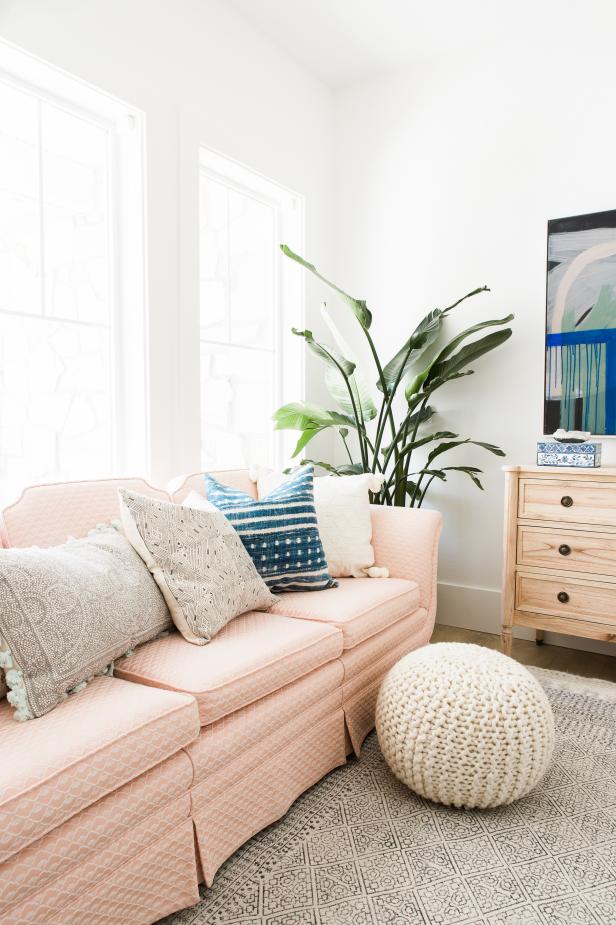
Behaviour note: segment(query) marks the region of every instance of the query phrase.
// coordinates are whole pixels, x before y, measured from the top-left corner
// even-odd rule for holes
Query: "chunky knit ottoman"
[[[550,705],[540,684],[523,666],[502,654],[476,645],[443,643],[426,646],[405,656],[390,670],[380,689],[376,712],[376,728],[382,752],[393,773],[410,788],[426,798],[446,805],[487,808],[509,803],[527,794],[545,774],[551,759],[554,742],[554,722]]]

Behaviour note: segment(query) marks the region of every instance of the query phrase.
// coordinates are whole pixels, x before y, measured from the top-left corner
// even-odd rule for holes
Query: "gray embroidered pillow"
[[[159,590],[142,561],[125,537],[112,527],[100,527],[87,537],[55,547],[0,550],[0,667],[4,668],[9,691],[6,699],[16,708],[15,719],[24,720],[43,715],[64,699],[67,693],[102,671],[115,659],[172,626],[169,611]]]
[[[207,642],[234,617],[250,610],[268,610],[278,599],[269,591],[245,549],[237,533],[223,514],[217,511],[206,511],[156,500],[125,489],[120,489],[122,522],[126,536],[151,571],[168,604],[174,623],[187,641],[201,645]]]

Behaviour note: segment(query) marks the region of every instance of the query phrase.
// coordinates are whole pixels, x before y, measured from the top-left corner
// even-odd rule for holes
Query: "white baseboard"
[[[500,601],[501,595],[499,590],[457,585],[439,581],[438,590],[437,622],[446,625],[496,634],[500,634]],[[605,654],[616,657],[616,645],[593,640],[546,632],[545,643],[579,650]],[[534,630],[523,627],[515,627],[513,632],[516,637],[533,640],[535,636]]]

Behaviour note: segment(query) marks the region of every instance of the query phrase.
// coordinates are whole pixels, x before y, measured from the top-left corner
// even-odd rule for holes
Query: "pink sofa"
[[[269,613],[248,613],[234,620],[205,647],[190,646],[177,632],[146,644],[116,664],[115,678],[99,677],[43,718],[16,724],[5,699],[0,702],[0,925],[145,925],[197,901],[199,881],[211,884],[220,865],[252,835],[284,814],[295,798],[359,748],[374,723],[375,700],[381,678],[398,657],[429,641],[435,618],[437,545],[442,520],[436,512],[374,507],[373,536],[377,563],[389,567],[390,579],[342,579],[338,588],[316,593],[287,593]],[[117,516],[117,488],[121,485],[180,503],[191,489],[203,492],[203,474],[194,474],[170,495],[137,478],[31,487],[3,514],[1,528],[3,546],[54,545]],[[255,488],[244,471],[216,473],[219,479],[254,495]]]

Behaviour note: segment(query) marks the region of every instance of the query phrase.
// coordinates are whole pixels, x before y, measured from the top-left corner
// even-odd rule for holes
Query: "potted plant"
[[[316,342],[310,330],[293,330],[326,365],[325,382],[337,409],[326,410],[307,402],[285,404],[273,414],[276,429],[298,430],[300,434],[293,456],[297,457],[318,433],[332,427],[340,435],[349,462],[336,466],[322,461],[303,459],[302,464],[310,462],[338,476],[368,472],[383,474],[383,489],[371,499],[376,503],[420,508],[434,479],[445,482],[451,471],[465,473],[481,490],[480,469],[469,465],[443,465],[443,455],[462,444],[474,444],[498,456],[504,456],[503,450],[493,444],[462,437],[454,432],[433,429],[436,410],[431,400],[435,392],[453,380],[474,374],[471,364],[506,341],[513,331],[504,326],[513,319],[513,315],[477,323],[458,334],[439,349],[429,350],[436,343],[448,314],[470,297],[489,290],[484,286],[474,290],[443,309],[435,308],[425,316],[390,362],[382,363],[370,332],[372,315],[365,301],[354,298],[319,273],[316,268],[285,245],[281,245],[282,252],[330,287],[352,311],[367,341],[377,375],[376,388],[380,394],[376,403],[363,371],[349,358],[350,352],[325,304],[322,312],[336,343],[335,347]],[[399,413],[395,399],[403,387],[405,400],[403,410]],[[418,465],[416,452],[421,447],[427,448],[427,454]],[[472,336],[487,328],[499,328],[471,340]],[[351,432],[356,436],[351,447],[349,439]]]

